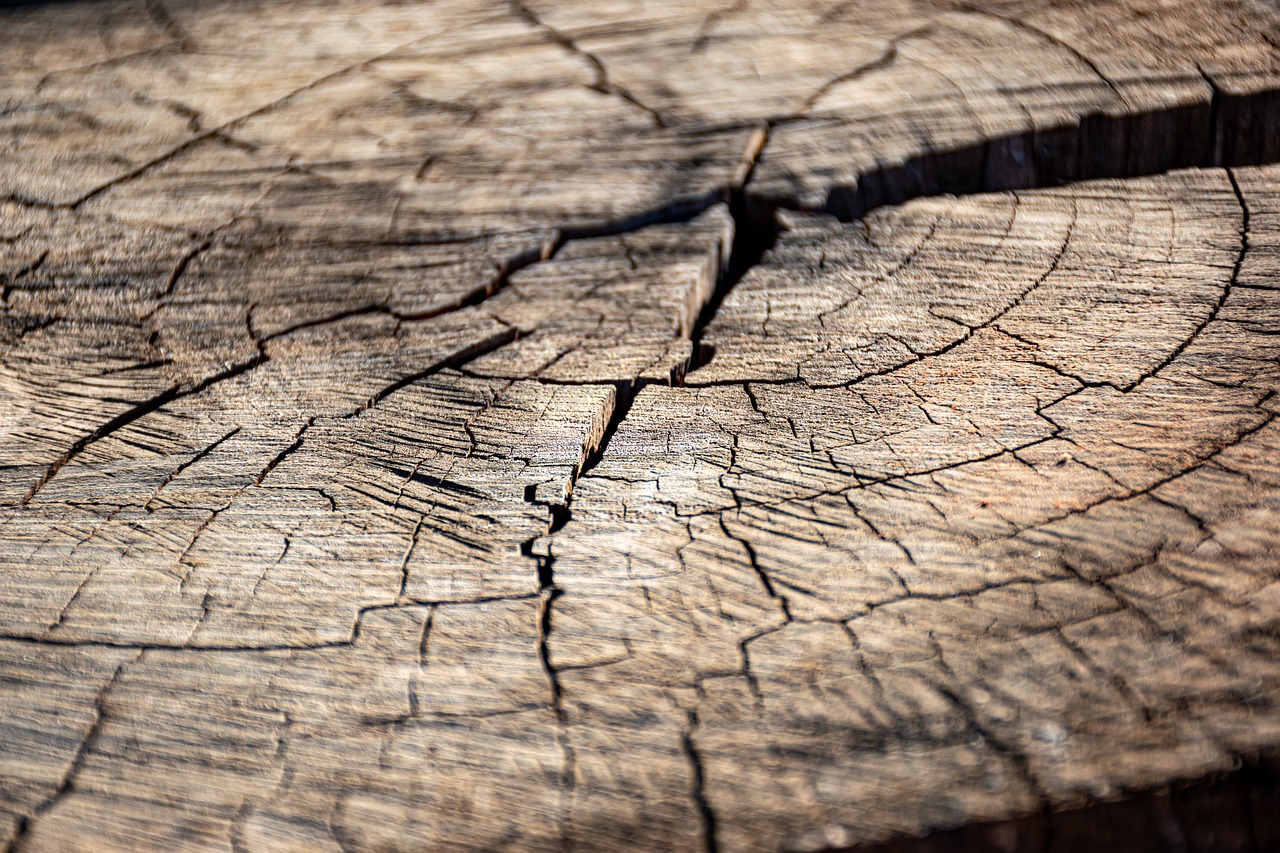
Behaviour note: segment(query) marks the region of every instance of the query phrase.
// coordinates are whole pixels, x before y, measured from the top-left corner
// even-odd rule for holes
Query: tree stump
[[[0,23],[0,838],[7,851],[831,850],[1001,821],[1015,850],[1050,849],[1050,839],[1017,829],[1036,816],[1163,790],[1270,756],[1280,744],[1280,121],[1280,11],[1262,0],[770,0],[642,2],[85,0],[6,5]],[[1263,849],[1280,843],[1280,823],[1245,791],[1226,835],[1202,849]]]

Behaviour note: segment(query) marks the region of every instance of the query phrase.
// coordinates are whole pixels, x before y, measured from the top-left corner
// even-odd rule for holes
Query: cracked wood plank
[[[1280,166],[1280,29],[1266,3],[826,2],[629,3],[96,2],[0,9],[0,348],[0,842],[13,853],[48,850],[829,849],[1074,807],[1221,771],[1276,749],[1277,363]]]

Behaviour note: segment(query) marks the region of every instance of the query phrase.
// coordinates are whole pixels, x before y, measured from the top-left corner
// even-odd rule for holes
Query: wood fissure
[[[1263,2],[888,0],[564,4],[557,0],[236,4],[109,0],[0,9],[0,286],[0,849],[17,850],[838,850],[969,826],[1049,851],[1063,811],[1226,771],[1279,748],[1277,654],[1280,342],[1280,18]]]

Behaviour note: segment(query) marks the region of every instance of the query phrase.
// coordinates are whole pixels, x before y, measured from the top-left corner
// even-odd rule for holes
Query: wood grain
[[[1280,748],[1280,468],[1280,16],[1253,0],[749,2],[137,2],[87,0],[0,7],[0,842],[7,851],[833,850],[1073,809],[1223,772]],[[1221,850],[1266,846],[1258,826]]]

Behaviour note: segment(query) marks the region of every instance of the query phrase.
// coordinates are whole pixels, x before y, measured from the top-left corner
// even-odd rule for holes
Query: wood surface
[[[1280,8],[1263,0],[723,0],[543,2],[81,0],[0,7],[0,847],[10,853],[44,851],[835,850],[1074,809],[1229,771],[1280,746],[1280,164]],[[1253,826],[1210,849],[1263,850],[1275,827]]]

